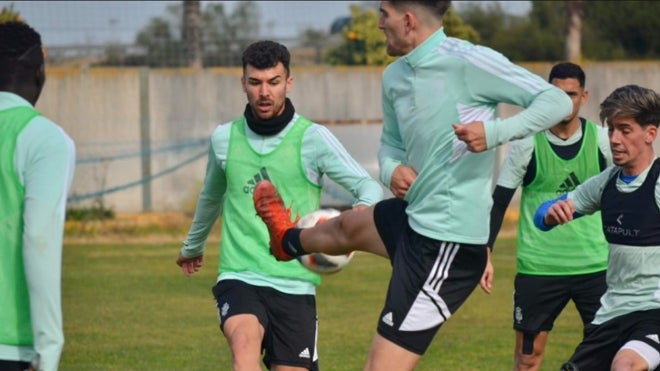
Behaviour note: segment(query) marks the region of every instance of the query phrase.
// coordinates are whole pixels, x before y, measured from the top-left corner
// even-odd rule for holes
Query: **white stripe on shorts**
[[[620,348],[620,350],[626,349],[631,350],[635,352],[641,357],[646,360],[647,365],[649,366],[648,370],[655,370],[660,364],[660,353],[655,349],[651,346],[647,344],[642,341],[636,340],[629,341]]]
[[[446,321],[451,316],[451,312],[443,300],[438,293],[442,285],[447,278],[449,269],[460,247],[460,244],[444,242],[441,246],[435,262],[423,286],[402,323],[399,330],[404,331],[419,331],[428,329],[436,326]]]

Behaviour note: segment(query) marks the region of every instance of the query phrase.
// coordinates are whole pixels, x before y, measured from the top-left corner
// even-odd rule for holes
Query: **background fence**
[[[37,108],[62,126],[76,140],[78,161],[70,203],[77,206],[100,203],[119,212],[191,210],[203,178],[209,136],[218,124],[230,121],[242,113],[246,100],[240,86],[240,67],[216,67],[199,69],[127,67],[125,63],[143,58],[149,47],[163,43],[170,52],[180,52],[183,1],[118,1],[96,2],[57,1],[0,1],[0,7],[10,6],[41,33],[48,52],[47,69],[48,81]],[[281,1],[275,2],[201,1],[200,5],[205,23],[201,42],[206,52],[218,49],[233,61],[242,44],[256,38],[272,38],[287,45],[292,53],[293,90],[290,96],[299,112],[317,122],[327,125],[355,158],[376,178],[378,170],[377,155],[381,126],[380,80],[383,67],[332,67],[320,65],[319,52],[336,42],[337,32],[350,14],[350,6],[375,7],[378,1]],[[635,83],[657,89],[660,84],[660,62],[605,62],[583,63],[590,97],[582,115],[597,122],[599,103],[615,88],[628,83]],[[344,205],[351,202],[350,195],[330,183],[325,189],[323,204]],[[523,63],[522,65],[546,79],[551,63]],[[501,2],[509,10],[529,8],[529,2]],[[502,117],[517,113],[518,107],[502,105],[498,111]],[[115,62],[117,67],[98,66]],[[498,149],[501,158],[505,151],[503,147]]]
[[[243,112],[246,99],[240,88],[240,68],[219,68],[198,70],[180,69],[94,68],[87,69],[49,68],[47,85],[36,108],[61,125],[75,139],[78,150],[78,162],[70,201],[82,204],[101,201],[118,212],[161,211],[191,208],[203,180],[209,136],[217,125],[232,120]],[[293,68],[294,84],[290,97],[299,112],[313,120],[328,126],[350,152],[373,176],[377,177],[377,154],[381,127],[380,80],[382,67],[302,67]],[[651,62],[627,63],[588,63],[584,65],[590,97],[581,114],[597,122],[599,103],[616,87],[631,83],[657,88],[660,84],[660,64]],[[348,194],[330,184],[324,194],[324,203],[345,205],[351,201]],[[552,66],[549,62],[522,65],[545,78]],[[518,107],[501,105],[499,115],[506,117],[517,112]]]

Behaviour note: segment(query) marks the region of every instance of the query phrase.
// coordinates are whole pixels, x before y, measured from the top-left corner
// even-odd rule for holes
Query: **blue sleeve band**
[[[535,226],[539,229],[543,231],[548,231],[554,228],[554,226],[548,226],[544,223],[544,219],[550,207],[558,201],[567,199],[567,194],[563,194],[563,195],[557,198],[546,201],[540,205],[535,214],[533,220]]]

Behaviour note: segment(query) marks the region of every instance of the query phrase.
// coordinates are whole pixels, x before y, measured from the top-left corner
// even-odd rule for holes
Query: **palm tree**
[[[196,0],[183,0],[183,7],[182,32],[184,58],[188,67],[195,68],[202,68],[201,35],[201,16],[200,1]]]
[[[581,45],[582,23],[583,12],[582,5],[582,0],[566,0],[567,18],[567,28],[565,44],[566,48],[566,60],[577,63],[581,62]]]

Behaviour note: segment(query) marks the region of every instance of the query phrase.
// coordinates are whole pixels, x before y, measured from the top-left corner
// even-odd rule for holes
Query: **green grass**
[[[174,263],[179,248],[179,244],[66,244],[64,252],[63,299],[66,342],[60,370],[231,370],[230,354],[225,340],[217,326],[218,320],[210,289],[214,282],[217,265],[217,244],[209,246],[204,267],[199,274],[185,278]],[[487,295],[477,288],[465,304],[442,328],[419,365],[418,370],[510,370],[514,335],[511,322],[513,276],[515,272],[515,252],[513,239],[500,241],[494,255],[495,285],[493,294]],[[361,370],[373,336],[387,286],[390,268],[387,260],[360,252],[343,272],[325,277],[317,295],[320,329],[319,351],[322,371]],[[571,304],[559,318],[549,340],[543,370],[557,370],[561,362],[568,358],[580,339],[581,324],[575,308]]]

